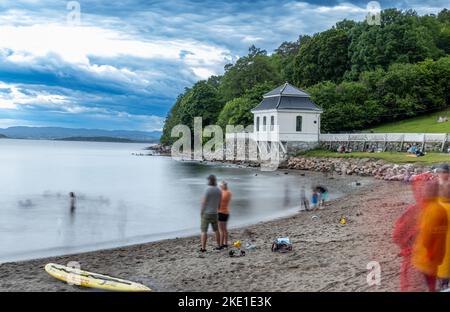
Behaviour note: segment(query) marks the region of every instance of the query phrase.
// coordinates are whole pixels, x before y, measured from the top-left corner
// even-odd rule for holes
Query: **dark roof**
[[[310,100],[310,95],[303,91],[287,83],[286,83],[281,86],[265,94],[263,100],[251,111],[266,110],[275,109],[290,110],[288,109],[297,110],[304,110],[321,112],[322,110],[315,104]]]
[[[265,94],[264,93],[264,97],[275,96],[279,95],[288,96],[292,96],[309,97],[310,95],[304,91],[293,86],[286,82],[286,83]]]

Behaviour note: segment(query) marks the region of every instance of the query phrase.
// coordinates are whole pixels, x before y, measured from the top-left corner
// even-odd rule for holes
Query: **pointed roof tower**
[[[270,110],[274,109],[279,110],[302,110],[311,111],[322,112],[322,109],[315,104],[310,100],[310,95],[304,91],[286,82],[286,83],[263,95],[263,99],[252,111]]]

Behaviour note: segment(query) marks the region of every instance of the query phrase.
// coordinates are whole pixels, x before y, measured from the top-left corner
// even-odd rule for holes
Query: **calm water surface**
[[[308,173],[306,177],[296,174],[285,175],[281,172],[262,172],[258,170],[206,165],[175,161],[167,157],[144,157],[132,156],[133,152],[141,152],[146,145],[142,144],[14,140],[2,139],[0,145],[0,261],[18,260],[92,250],[179,236],[198,232],[200,199],[205,188],[206,176],[212,173],[228,181],[233,195],[230,226],[238,226],[292,213],[299,208],[299,190],[303,184],[308,190],[316,183],[326,184],[327,180],[323,175]],[[75,192],[77,199],[76,210],[71,214],[68,192]],[[330,190],[330,199],[344,195],[342,191]]]

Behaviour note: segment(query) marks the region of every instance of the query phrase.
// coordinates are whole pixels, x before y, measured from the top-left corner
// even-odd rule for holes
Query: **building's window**
[[[267,125],[266,120],[266,116],[264,116],[263,119],[263,131],[266,131],[266,123]]]
[[[260,118],[261,117],[257,117],[256,120],[256,131],[259,132]]]
[[[296,119],[296,130],[297,132],[301,132],[302,130],[302,116],[297,116]]]
[[[274,116],[271,116],[270,127],[270,131],[274,131]]]

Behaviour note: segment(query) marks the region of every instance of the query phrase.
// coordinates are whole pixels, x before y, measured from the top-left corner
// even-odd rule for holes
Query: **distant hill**
[[[11,127],[4,129],[0,129],[0,134],[15,139],[45,139],[50,140],[74,138],[84,138],[84,140],[91,138],[105,138],[114,139],[117,143],[117,139],[142,142],[152,142],[150,143],[158,142],[161,135],[161,131],[153,131],[149,132],[139,131],[115,130],[87,129],[77,129],[57,127],[29,127],[20,126],[16,127]],[[93,141],[95,139],[89,139]]]
[[[3,138],[7,138],[7,136],[0,134],[0,139]]]
[[[54,140],[67,141],[78,141],[97,142],[111,142],[130,143],[134,143],[141,142],[143,141],[138,141],[127,139],[122,138],[106,137],[69,137],[67,138],[56,139]]]
[[[437,122],[439,117],[446,117],[450,120],[450,109],[439,112],[416,117],[390,123],[386,123],[374,128],[370,129],[371,131],[381,133],[450,133],[450,121],[445,122]]]

